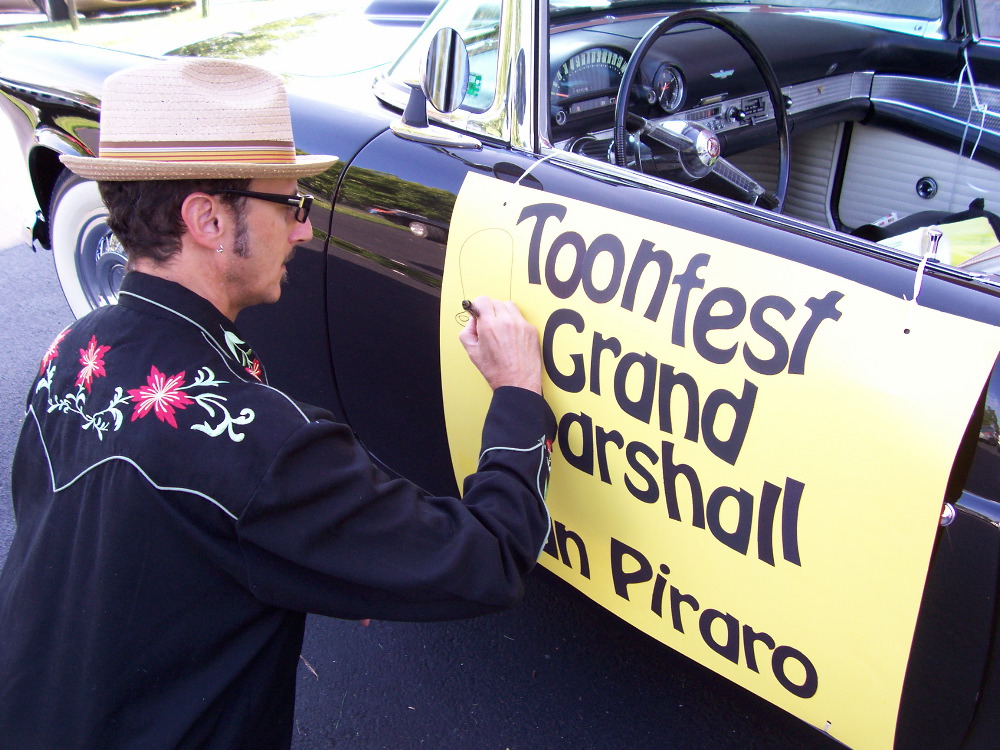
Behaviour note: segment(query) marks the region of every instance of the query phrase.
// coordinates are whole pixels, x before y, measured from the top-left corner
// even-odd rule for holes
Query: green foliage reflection
[[[396,209],[421,215],[449,225],[456,198],[455,194],[447,190],[431,187],[408,181],[387,173],[361,168],[352,168],[345,181],[342,194],[344,201],[359,208],[381,207]]]
[[[183,56],[212,57],[232,59],[239,59],[261,57],[269,53],[280,45],[284,45],[311,31],[316,24],[330,15],[328,14],[311,14],[304,16],[280,20],[258,26],[246,32],[233,32],[217,37],[189,44],[172,51],[170,55]]]

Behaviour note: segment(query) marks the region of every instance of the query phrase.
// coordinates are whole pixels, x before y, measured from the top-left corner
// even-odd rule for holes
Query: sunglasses
[[[228,189],[213,190],[212,194],[227,194],[243,196],[288,206],[295,208],[294,217],[299,223],[306,223],[315,198],[308,194],[298,194],[292,195],[265,193],[252,191]]]

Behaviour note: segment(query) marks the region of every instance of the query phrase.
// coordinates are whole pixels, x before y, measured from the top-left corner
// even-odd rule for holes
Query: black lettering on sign
[[[708,528],[716,539],[741,554],[748,554],[754,515],[757,523],[757,558],[774,566],[773,542],[775,531],[775,513],[780,501],[782,556],[787,562],[801,566],[798,538],[799,511],[805,484],[790,477],[785,479],[784,490],[765,480],[759,494],[760,502],[755,504],[755,497],[745,489],[723,486],[713,489],[706,506],[702,483],[696,468],[674,460],[674,445],[664,440],[661,445],[663,487],[669,518],[683,522],[682,497],[689,498],[691,525],[697,528],[705,528],[707,514]],[[728,529],[722,524],[723,507],[735,502],[737,522],[735,528]]]
[[[744,380],[743,392],[739,397],[725,389],[715,390],[707,396],[701,418],[702,431],[705,444],[714,455],[731,465],[735,465],[746,438],[758,390],[750,381]],[[734,418],[732,428],[728,436],[724,437],[716,433],[719,414],[724,408],[733,412]]]
[[[748,668],[755,672],[759,672],[756,655],[756,643],[763,643],[769,650],[773,651],[776,645],[774,640],[769,634],[756,631],[748,625],[743,625],[743,648],[745,655]]]
[[[668,252],[661,250],[656,250],[654,244],[648,240],[643,240],[640,244],[630,270],[625,288],[621,307],[629,311],[634,311],[637,290],[640,281],[650,266],[655,265],[657,273],[657,280],[647,308],[643,315],[647,319],[654,321],[658,318],[659,312],[662,307],[673,269],[673,260]]]
[[[755,554],[758,559],[771,566],[775,566],[775,541],[780,528],[780,552],[785,562],[802,566],[798,540],[799,511],[805,488],[803,483],[788,476],[782,486],[764,480],[757,494],[743,487],[719,486],[706,490],[696,468],[677,459],[675,444],[662,440],[659,453],[640,441],[626,442],[621,432],[596,425],[589,413],[565,413],[560,419],[557,428],[559,450],[570,466],[611,486],[622,480],[630,496],[646,504],[657,504],[662,496],[668,519],[710,532],[712,538],[741,555]],[[624,452],[625,467],[619,475],[613,473],[612,455]],[[659,483],[654,468],[659,464]],[[751,543],[757,548],[751,553]]]
[[[557,388],[569,393],[578,393],[582,391],[586,383],[586,374],[583,355],[579,353],[571,354],[569,358],[573,368],[569,373],[561,369],[555,359],[555,343],[556,331],[563,326],[569,326],[578,333],[582,333],[585,329],[583,318],[577,311],[566,309],[558,309],[551,314],[545,326],[543,337],[543,363],[546,373]]]
[[[714,607],[704,608],[696,596],[669,585],[670,627],[682,635],[698,634],[706,646],[725,660],[759,674],[761,665],[759,645],[770,651],[771,674],[781,687],[798,698],[809,699],[816,695],[820,686],[817,668],[803,652],[789,645],[779,645],[773,636],[744,623],[734,614]],[[642,591],[649,582],[653,581],[649,606],[651,612],[662,619],[671,569],[665,564],[660,564],[654,581],[653,564],[642,552],[612,537],[610,543],[612,578],[615,594],[626,601],[633,602],[630,589]],[[686,629],[685,624],[698,626]]]
[[[651,599],[651,610],[658,616],[662,617],[662,607],[663,597],[667,581],[667,577],[670,573],[669,567],[662,563],[659,567],[659,572],[656,577]]]
[[[651,355],[630,352],[622,356],[616,369],[614,379],[614,393],[617,404],[623,412],[646,424],[650,422],[656,384],[657,362]],[[637,397],[633,399],[627,392],[626,387],[630,372],[638,372],[641,388]]]
[[[566,207],[557,204],[543,203],[525,207],[518,219],[518,224],[529,218],[535,218],[536,220],[529,243],[529,261],[528,265],[529,275],[528,279],[530,284],[541,285],[540,266],[540,258],[541,236],[546,223],[551,218],[555,218],[561,222],[567,213]]]
[[[582,269],[586,248],[583,238],[577,232],[564,232],[555,240],[547,257],[545,268],[545,282],[552,294],[561,299],[566,299],[572,296],[576,291],[582,278]],[[569,276],[564,280],[557,278],[556,267],[560,255],[564,255],[568,248],[573,254],[573,265]]]
[[[626,459],[630,470],[638,475],[638,479],[643,483],[641,487],[633,481],[632,475],[629,471],[623,476],[627,488],[631,495],[642,502],[652,504],[658,502],[660,494],[656,480],[650,468],[640,461],[640,456],[654,466],[659,460],[658,454],[648,446],[635,440],[626,446]]]
[[[723,486],[716,489],[710,495],[707,508],[708,524],[713,536],[727,546],[741,554],[746,555],[749,547],[754,510],[754,498],[748,491]],[[721,519],[723,507],[728,501],[735,501],[738,509],[736,529],[731,530],[724,528]]]
[[[843,298],[843,293],[832,291],[822,299],[810,298],[805,305],[811,310],[812,314],[801,330],[792,349],[788,372],[792,374],[804,374],[807,351],[820,324],[827,319],[835,321],[839,320],[842,314],[836,307],[837,302]]]
[[[675,372],[673,365],[661,364],[659,380],[659,426],[660,430],[669,434],[674,434],[672,414],[675,402],[673,398],[675,386],[680,386],[683,390],[686,399],[684,403],[686,417],[684,438],[689,441],[696,442],[699,438],[699,391],[697,383],[691,375],[681,372]]]
[[[594,452],[593,421],[591,417],[584,413],[566,413],[560,420],[558,425],[557,440],[560,452],[570,465],[586,474],[594,476]],[[579,453],[573,451],[574,434],[579,434],[581,438],[581,445]]]
[[[588,298],[599,304],[604,304],[611,301],[616,295],[620,286],[625,265],[625,249],[620,239],[613,234],[604,234],[597,237],[590,245],[585,256],[582,277],[585,292]],[[601,255],[607,255],[612,263],[610,277],[603,288],[599,287],[595,279],[595,269]]]
[[[599,332],[595,331],[591,351],[591,364],[592,370],[590,380],[590,391],[596,395],[601,395],[601,364],[603,352],[609,352],[615,360],[622,355],[622,347],[618,339],[612,337],[606,338]],[[581,328],[578,332],[582,332]]]
[[[652,579],[653,573],[650,563],[643,555],[633,548],[611,537],[611,555],[612,579],[615,592],[618,596],[629,601],[628,587],[633,584],[646,582]]]
[[[744,359],[752,370],[763,375],[775,375],[783,371],[788,364],[789,347],[780,331],[771,325],[765,317],[767,311],[774,310],[786,321],[795,313],[795,307],[787,300],[777,295],[770,295],[761,298],[754,303],[750,313],[751,328],[774,350],[771,357],[764,359],[755,353],[749,343],[744,344],[743,353]]]
[[[699,629],[703,639],[710,648],[734,664],[739,664],[741,647],[739,634],[740,624],[731,614],[721,612],[715,609],[706,609],[699,619]],[[717,638],[718,628],[714,631],[712,626],[717,623],[722,624],[725,635],[725,640],[720,642]]]
[[[578,571],[584,578],[591,578],[589,559],[585,542],[581,536],[575,532],[568,530],[565,525],[557,521],[553,520],[549,536],[543,549],[544,552],[560,561],[567,567]],[[571,542],[575,551],[575,555],[570,554],[570,546]],[[573,566],[575,557],[578,567]]]
[[[606,431],[602,426],[596,426],[596,449],[601,482],[611,485],[612,483],[607,455],[608,445],[613,445],[620,449],[625,448],[624,439],[620,432],[614,430]]]
[[[706,393],[703,406],[697,383],[691,375],[676,371],[672,365],[660,363],[649,353],[624,352],[618,339],[593,331],[589,346],[585,343],[587,331],[583,316],[575,310],[560,308],[551,313],[544,328],[542,338],[543,365],[547,375],[556,387],[568,393],[580,393],[586,388],[596,395],[612,392],[619,409],[626,415],[644,424],[652,424],[655,403],[659,430],[673,435],[675,410],[684,416],[684,439],[695,442],[703,435],[705,446],[716,456],[731,465],[735,465],[746,439],[758,392],[758,387],[745,379],[740,394],[722,388]],[[610,378],[610,390],[601,383]],[[584,354],[589,348],[589,358]]]
[[[693,334],[695,349],[705,360],[715,364],[727,364],[735,357],[738,345],[734,342],[725,349],[710,343],[709,334],[715,331],[731,331],[741,324],[746,314],[746,300],[736,289],[720,287],[708,291],[704,296],[694,317]]]
[[[818,690],[818,674],[813,664],[801,651],[789,646],[777,646],[774,651],[772,657],[772,670],[776,678],[784,688],[794,695],[801,698],[811,698]],[[786,671],[786,666],[789,660],[797,662],[803,673],[804,678],[801,685],[789,678]]]
[[[694,467],[673,460],[674,444],[664,440],[661,445],[661,451],[663,458],[662,473],[668,514],[671,519],[677,521],[682,521],[677,483],[679,477],[683,477],[687,493],[691,500],[691,524],[697,528],[705,528],[704,497],[702,491],[701,482]]]
[[[527,264],[528,284],[544,285],[555,298],[567,300],[580,293],[597,306],[616,303],[621,309],[642,314],[644,319],[657,323],[665,315],[670,329],[669,342],[674,346],[686,348],[690,327],[695,352],[710,364],[727,365],[740,353],[749,368],[760,375],[804,374],[808,351],[823,321],[838,321],[842,314],[836,305],[845,295],[832,290],[823,298],[812,297],[804,303],[807,314],[785,297],[771,294],[750,301],[739,289],[725,286],[710,286],[707,274],[712,256],[701,252],[690,257],[681,272],[670,252],[656,248],[654,241],[642,238],[629,261],[627,245],[615,234],[603,233],[589,239],[575,229],[562,226],[569,209],[556,203],[542,203],[525,206],[517,220],[519,225],[531,219]],[[600,380],[592,382],[592,388],[600,388]]]
[[[681,347],[685,347],[685,337],[688,305],[692,290],[705,288],[705,280],[698,275],[698,271],[707,267],[710,261],[710,256],[700,252],[692,258],[684,272],[674,277],[673,282],[679,289],[674,313],[671,340],[674,345]]]

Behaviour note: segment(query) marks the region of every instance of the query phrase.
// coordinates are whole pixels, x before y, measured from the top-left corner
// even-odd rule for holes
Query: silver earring
[[[222,243],[221,242],[216,251],[217,253],[221,253],[225,251],[224,250]]]

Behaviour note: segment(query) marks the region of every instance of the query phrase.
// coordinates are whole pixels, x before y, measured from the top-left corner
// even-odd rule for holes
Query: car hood
[[[309,14],[268,23],[246,31],[229,33],[180,47],[167,53],[172,56],[191,56],[241,59],[290,78],[337,78],[372,73],[394,61],[419,30],[422,19],[398,21],[382,19],[361,13],[347,12]]]

